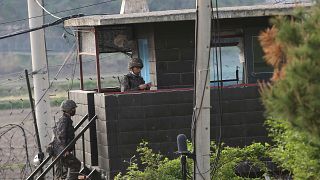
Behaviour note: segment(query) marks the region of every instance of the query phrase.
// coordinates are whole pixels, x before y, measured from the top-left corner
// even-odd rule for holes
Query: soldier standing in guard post
[[[72,124],[73,122],[71,117],[75,115],[76,109],[76,103],[72,100],[64,100],[60,107],[63,113],[62,117],[58,121],[54,129],[54,137],[53,156],[58,156],[75,137],[75,132],[74,128]],[[75,157],[73,153],[75,146],[73,145],[63,156],[56,165],[56,170],[55,175],[57,179],[77,180],[81,166],[81,162]],[[67,172],[69,167],[69,173]]]
[[[151,83],[147,83],[146,85],[144,80],[140,75],[142,67],[143,69],[143,64],[141,59],[137,58],[133,58],[129,61],[128,65],[129,73],[126,75],[125,75],[122,83],[123,91],[130,91],[145,90],[149,90],[151,86]]]

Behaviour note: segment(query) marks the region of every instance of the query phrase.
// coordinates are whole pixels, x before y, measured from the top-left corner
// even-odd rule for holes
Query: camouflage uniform
[[[122,84],[124,91],[131,91],[140,90],[139,87],[139,85],[145,84],[145,82],[141,76],[140,75],[136,75],[131,71],[133,67],[140,67],[141,69],[143,68],[143,64],[141,59],[137,58],[133,58],[129,61],[128,66],[128,68],[131,72],[124,76],[122,83]]]
[[[54,141],[54,152],[53,156],[56,156],[60,154],[63,150],[74,138],[75,137],[74,128],[72,124],[73,122],[69,116],[65,114],[63,114],[63,115],[59,120],[55,128],[54,129],[55,140]],[[72,154],[73,149],[74,151],[74,146],[73,146],[68,150],[69,154],[65,156],[62,157],[56,165],[56,170],[55,174],[57,178],[74,180],[78,179],[78,174],[80,170],[81,166],[81,162]],[[67,168],[70,168],[70,172],[67,178]]]
[[[145,84],[145,82],[142,77],[138,75],[134,75],[133,73],[128,73],[128,74],[124,76],[123,82],[122,86],[124,87],[124,91],[130,91],[139,90],[139,85],[144,84]]]

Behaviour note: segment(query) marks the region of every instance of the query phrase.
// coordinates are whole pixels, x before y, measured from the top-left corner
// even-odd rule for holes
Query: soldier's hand
[[[65,158],[67,156],[71,153],[68,151],[66,151],[64,155]]]
[[[139,89],[142,90],[146,89],[147,88],[147,84],[141,84],[140,86],[139,84]]]

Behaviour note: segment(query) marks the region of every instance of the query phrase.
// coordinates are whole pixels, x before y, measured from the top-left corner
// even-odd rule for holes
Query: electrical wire
[[[74,52],[75,43],[72,47],[72,52],[71,50],[65,59],[64,63],[63,63],[53,79],[49,85],[49,86],[45,91],[41,97],[40,97],[38,102],[34,104],[36,105],[33,107],[37,107],[37,106],[46,94],[51,87],[52,87],[53,83],[57,78],[57,77],[60,73],[62,69],[65,65],[66,63]],[[32,112],[33,111],[30,111],[21,122],[22,123],[29,117]]]
[[[220,117],[219,118],[219,133],[217,145],[217,153],[216,158],[215,158],[211,167],[211,178],[213,178],[215,173],[217,169],[217,165],[220,159],[221,152],[222,148],[222,141],[221,143],[222,135],[222,126],[223,112],[222,105],[221,101],[223,96],[223,92],[222,85],[223,87],[222,77],[223,73],[222,72],[222,60],[221,47],[220,42],[221,44],[220,33],[219,13],[219,8],[217,0],[215,1],[216,11],[216,21],[214,41],[215,47],[215,51],[216,67],[218,83],[218,95],[219,113]],[[219,72],[219,68],[220,70],[220,75]],[[219,53],[219,58],[218,56]]]
[[[195,16],[196,14],[195,23],[195,47],[194,64],[194,70],[193,68],[194,74],[194,81],[193,86],[194,84],[193,90],[194,88],[193,95],[193,112],[192,116],[191,131],[191,135],[192,143],[195,144],[195,131],[196,127],[195,120],[195,116],[196,100],[195,102],[196,96],[196,76],[197,58],[197,50],[198,30],[198,8],[196,8],[196,11]],[[195,153],[195,147],[194,149],[194,155]]]
[[[49,85],[49,87],[48,87],[40,98],[38,102],[36,104],[35,102],[35,107],[39,104],[42,99],[46,94],[48,91],[52,86],[55,79],[57,79],[58,76],[65,65],[66,63],[74,52],[75,43],[72,47],[73,50],[71,51],[70,52],[67,56],[64,62],[53,79]]]
[[[61,19],[61,18],[51,13],[45,8],[40,4],[38,0],[34,0],[38,5],[39,6],[46,12],[53,17],[57,19]]]
[[[32,29],[23,30],[16,32],[3,36],[0,37],[0,40],[3,39],[9,38],[15,36],[31,32],[41,29],[42,29],[52,26],[62,23],[66,20],[69,19],[83,16],[81,15],[70,15],[72,16],[68,16],[55,21],[54,22],[45,24],[39,27],[31,28]]]
[[[198,39],[198,18],[199,20],[198,13],[198,8],[196,8],[196,11],[195,16],[196,14],[195,23],[195,47],[194,64],[194,81],[193,104],[193,111],[192,115],[191,130],[191,138],[193,145],[193,154],[196,154],[196,121],[195,117],[196,107],[196,76],[197,58],[197,51],[198,47],[197,43]],[[194,167],[193,175],[195,178],[196,174],[196,170]],[[195,157],[195,166],[197,166],[196,159]]]
[[[89,5],[80,6],[76,8],[74,8],[58,11],[51,13],[53,14],[57,14],[70,11],[86,8],[99,5],[115,1],[118,1],[116,0],[106,0],[108,1],[103,1],[98,3],[88,4]],[[47,16],[50,14],[45,14],[47,15],[33,16],[35,17],[26,18],[10,21],[5,22],[1,23],[0,24],[1,25],[13,23],[17,22],[31,19],[41,17]]]
[[[74,33],[71,33],[68,31],[67,30],[64,26],[62,26],[65,32],[70,35],[74,37],[75,37]],[[70,27],[69,26],[69,28],[70,28]]]

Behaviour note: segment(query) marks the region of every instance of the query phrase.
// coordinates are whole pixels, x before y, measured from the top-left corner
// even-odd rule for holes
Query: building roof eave
[[[182,10],[177,10],[157,11],[141,13],[123,14],[103,15],[99,15],[87,16],[78,18],[70,19],[64,22],[64,25],[68,27],[75,27],[98,26],[116,25],[133,24],[142,23],[165,22],[184,21],[195,20],[196,10],[194,9],[184,9]],[[312,6],[312,3],[303,3],[299,4],[290,4],[264,5],[248,6],[226,7],[222,7],[218,9],[219,14],[219,18],[223,19],[234,18],[258,17],[265,16],[288,15],[292,14],[295,7],[304,7],[308,8]],[[213,7],[213,17],[216,18],[217,14],[217,9]]]

